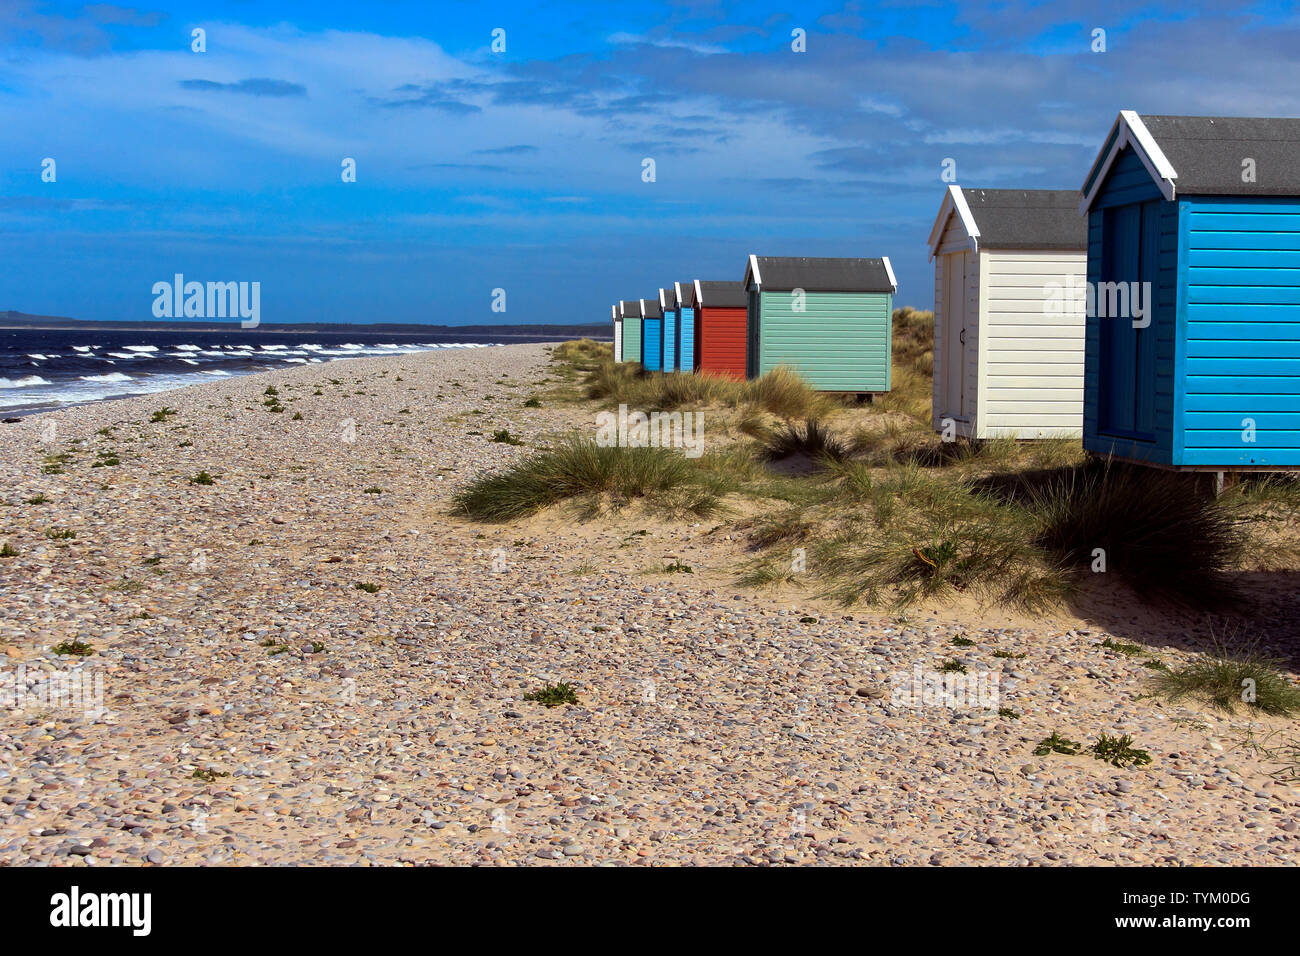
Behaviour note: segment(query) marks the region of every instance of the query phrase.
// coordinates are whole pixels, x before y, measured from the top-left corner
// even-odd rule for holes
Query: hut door
[[[966,252],[944,255],[944,286],[943,365],[945,381],[945,414],[964,420],[967,414],[964,393],[966,362],[966,273],[965,266]]]
[[[1106,209],[1103,215],[1103,250],[1096,306],[1100,340],[1099,427],[1104,433],[1149,438],[1154,428],[1156,323],[1154,314],[1146,316],[1149,327],[1134,328],[1133,299],[1141,283],[1148,282],[1154,291],[1158,286],[1159,203],[1155,201]]]

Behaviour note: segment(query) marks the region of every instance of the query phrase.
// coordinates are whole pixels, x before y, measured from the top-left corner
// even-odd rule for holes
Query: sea
[[[413,332],[371,331],[355,325],[339,331],[275,331],[264,326],[254,330],[206,331],[136,331],[117,329],[0,329],[0,413],[15,417],[77,404],[170,390],[201,382],[281,368],[366,357],[409,354],[432,350],[481,348],[499,344],[557,340],[554,331],[539,330],[536,339],[513,328],[508,336],[494,337],[480,327],[471,334],[458,334],[456,329],[443,327]]]

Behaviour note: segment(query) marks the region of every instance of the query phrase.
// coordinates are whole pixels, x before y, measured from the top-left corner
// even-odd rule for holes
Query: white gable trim
[[[748,261],[744,282],[745,288],[749,290],[752,275],[752,282],[755,290],[760,291],[762,282],[756,255],[750,253]]]
[[[1114,137],[1109,151],[1098,156],[1084,182],[1091,180],[1092,186],[1083,197],[1079,209],[1081,215],[1086,215],[1105,181],[1111,167],[1122,150],[1127,147],[1132,147],[1166,200],[1174,200],[1176,193],[1176,172],[1137,113],[1131,110],[1122,110],[1107,138]]]
[[[882,258],[883,264],[888,276],[892,289],[893,293],[897,293],[897,282],[888,256]]]
[[[931,231],[928,241],[930,252],[929,260],[933,260],[936,254],[949,218],[955,213],[959,217],[964,230],[971,241],[971,251],[978,251],[978,241],[980,233],[960,186],[951,183],[948,187],[938,215]]]
[[[661,287],[659,291],[659,300],[661,307],[665,312],[670,310],[667,300],[667,290]]]
[[[694,280],[695,300],[696,307],[700,307],[703,305],[702,300],[702,292],[700,280]]]
[[[684,300],[682,293],[682,285],[679,281],[674,283],[674,288],[677,299],[678,308],[684,307],[682,304]]]

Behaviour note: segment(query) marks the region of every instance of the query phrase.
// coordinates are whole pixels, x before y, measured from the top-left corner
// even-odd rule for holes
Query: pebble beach
[[[1300,849],[1300,788],[1241,742],[1291,725],[1150,697],[1145,662],[1101,645],[1137,637],[1170,667],[1191,657],[1177,642],[1064,614],[1033,619],[924,605],[905,616],[734,584],[748,545],[724,520],[666,522],[635,508],[590,522],[558,509],[519,524],[479,525],[449,513],[455,490],[591,416],[572,407],[524,406],[550,373],[544,345],[514,345],[334,362],[221,380],[170,392],[64,409],[0,425],[0,538],[14,553],[0,559],[0,667],[23,706],[0,706],[0,865],[1226,865],[1293,865]],[[893,677],[958,659],[970,674],[997,676],[998,708],[921,705],[895,699]],[[1034,755],[1036,743],[1053,732],[1089,744],[1099,733],[1130,734],[1152,763],[1121,769],[1082,753]],[[87,712],[41,701],[41,688],[74,672],[102,682],[102,708]],[[572,683],[579,703],[551,708],[523,698],[546,682]],[[89,645],[86,657],[54,652],[72,641]],[[523,445],[491,441],[504,428]],[[676,561],[693,573],[664,573]]]

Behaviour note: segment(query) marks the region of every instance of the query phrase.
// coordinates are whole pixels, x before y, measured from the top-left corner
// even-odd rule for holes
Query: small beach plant
[[[548,682],[541,689],[529,692],[524,695],[524,700],[539,703],[548,708],[567,705],[575,705],[579,703],[575,688],[567,682],[552,684]]]

